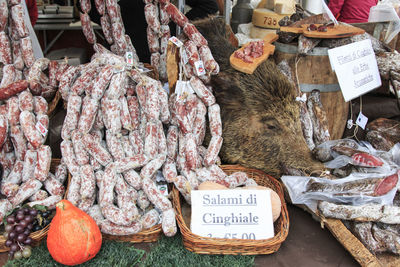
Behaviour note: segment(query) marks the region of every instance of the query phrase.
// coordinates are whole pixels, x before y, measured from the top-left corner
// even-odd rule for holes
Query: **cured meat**
[[[7,4],[7,0],[0,0],[0,31],[5,31],[8,19],[9,13],[8,7]]]
[[[205,45],[201,46],[200,46],[198,51],[201,59],[204,63],[204,66],[207,71],[215,75],[219,73],[219,66],[218,64],[213,57],[211,51],[209,47]]]
[[[89,13],[91,9],[91,1],[89,0],[81,0],[80,2],[80,6],[83,12],[85,13]]]
[[[82,30],[87,40],[90,44],[92,44],[96,43],[96,38],[91,22],[89,15],[86,13],[80,13],[80,18],[82,26]]]
[[[0,100],[5,100],[23,91],[28,88],[28,82],[25,80],[21,80],[12,83],[7,86],[3,87],[0,88]]]
[[[3,76],[1,80],[0,87],[5,87],[9,85],[15,81],[16,76],[16,72],[15,67],[11,64],[7,65],[5,65],[2,70],[3,72]]]
[[[78,125],[78,129],[81,133],[85,134],[89,132],[90,131],[92,127],[98,110],[99,104],[98,100],[94,99],[90,97],[86,96],[83,100],[82,106],[82,110],[81,115],[79,119]]]
[[[62,153],[62,158],[68,168],[68,171],[74,176],[78,177],[80,174],[80,169],[79,165],[76,161],[76,159],[74,151],[72,142],[68,140],[63,140],[60,145],[61,155]]]
[[[82,102],[82,98],[79,96],[74,95],[70,95],[68,99],[67,112],[66,117],[65,117],[62,129],[61,134],[62,139],[69,139],[73,130],[77,128],[79,120],[80,113]]]
[[[44,182],[47,178],[49,173],[51,161],[51,154],[52,156],[51,148],[48,146],[41,146],[37,151],[37,159],[36,166],[34,172],[34,178],[42,182]]]
[[[0,62],[1,62],[6,65],[8,64],[12,64],[12,60],[11,56],[12,56],[11,50],[11,46],[10,41],[7,35],[4,31],[0,31]]]
[[[112,160],[112,158],[108,151],[102,146],[100,142],[96,141],[96,140],[93,136],[89,134],[85,134],[83,137],[82,141],[87,150],[98,162],[104,166],[107,166]]]
[[[32,44],[31,38],[29,36],[21,39],[21,43],[22,57],[26,66],[29,68],[34,64],[35,60]]]
[[[97,10],[99,14],[103,16],[104,14],[105,16],[105,1],[103,0],[95,0],[95,5]],[[116,1],[108,1],[106,2],[111,2],[115,3],[116,6]],[[108,8],[111,5],[107,5]]]
[[[156,5],[150,3],[145,5],[144,10],[146,21],[148,26],[148,30],[149,28],[151,29],[156,33],[158,34],[160,31],[160,25],[161,27],[158,17],[159,19],[158,9],[156,6]]]
[[[33,96],[30,92],[29,90],[24,90],[26,91],[21,92],[18,97],[20,111],[33,111],[34,106],[33,100]]]
[[[24,62],[22,56],[22,52],[20,42],[19,40],[17,41],[12,40],[11,43],[13,60],[13,64],[15,67],[15,68],[19,70],[23,70],[24,66]]]
[[[141,217],[140,221],[142,225],[143,229],[148,229],[159,223],[160,218],[160,214],[154,209],[152,209],[148,211]]]
[[[14,207],[20,204],[38,191],[39,191],[42,186],[41,182],[35,179],[32,178],[22,184],[21,185],[18,190],[18,191],[14,197],[9,198],[9,200],[13,206]]]
[[[168,14],[171,20],[176,23],[179,27],[184,28],[186,24],[189,24],[187,17],[183,14],[179,10],[176,6],[168,2],[164,5],[164,8]]]
[[[223,142],[223,138],[220,136],[213,136],[209,144],[206,155],[204,159],[204,164],[205,166],[209,166],[215,164],[216,161]]]
[[[210,106],[216,103],[215,98],[211,91],[206,87],[200,79],[194,76],[190,79],[190,84],[193,89],[198,97],[201,99],[206,106]]]
[[[35,117],[32,112],[26,111],[22,111],[20,115],[20,119],[21,127],[25,136],[32,146],[36,149],[43,143],[43,138],[40,133],[36,128],[35,124]]]
[[[48,110],[48,106],[47,102],[44,97],[38,96],[34,96],[33,99],[33,110],[36,115],[43,114],[47,114]]]
[[[120,133],[122,126],[120,118],[120,103],[118,99],[111,99],[103,98],[101,102],[101,106],[104,120],[105,127],[109,130],[112,132],[110,133],[116,134]]]
[[[11,125],[10,128],[10,135],[12,143],[14,147],[16,157],[18,160],[22,160],[25,158],[25,154],[27,149],[27,141],[20,126],[18,125]]]
[[[49,175],[49,176],[44,182],[44,186],[47,191],[48,192],[53,196],[58,196],[62,198],[64,194],[65,190],[64,186],[56,179],[51,175]]]
[[[194,42],[197,47],[205,46],[209,45],[208,44],[207,40],[206,40],[192,23],[186,23],[184,27],[183,28],[184,33],[188,36],[188,38]]]
[[[76,161],[80,166],[85,165],[89,163],[89,157],[88,153],[85,148],[82,141],[83,135],[79,130],[73,130],[71,134],[71,139],[75,153]]]
[[[144,145],[144,151],[147,156],[151,158],[154,158],[158,152],[158,128],[156,123],[152,121],[149,121],[146,126],[146,135]]]
[[[352,155],[352,164],[355,165],[363,167],[378,167],[383,165],[383,161],[377,157],[374,156],[368,153],[357,153]]]
[[[131,118],[132,125],[133,129],[137,129],[139,127],[140,121],[140,114],[139,103],[136,97],[134,96],[128,96],[127,98],[127,102],[129,111]]]
[[[112,66],[108,65],[104,67],[103,67],[98,75],[95,80],[91,96],[92,96],[93,99],[100,100],[102,97],[113,75]]]
[[[308,111],[310,112],[310,116],[312,120],[313,125],[314,137],[314,141],[316,145],[318,145],[326,141],[330,140],[330,135],[329,133],[327,117],[322,105],[320,98],[320,92],[317,90],[313,90],[310,95],[307,102]]]
[[[325,192],[330,193],[334,195],[341,196],[348,196],[357,195],[361,194],[369,196],[379,196],[387,194],[391,190],[396,186],[398,179],[398,173],[382,178],[367,178],[359,179],[352,181],[332,183],[325,183],[321,181],[315,181],[314,179],[310,179],[306,186],[306,192]]]
[[[7,138],[8,130],[8,121],[6,117],[2,115],[0,115],[0,149],[3,146]]]
[[[21,4],[18,4],[11,7],[11,16],[13,20],[18,33],[19,37],[22,38],[29,36],[29,31],[25,23],[24,18],[24,12],[23,8]]]
[[[215,105],[209,106],[208,110],[208,114],[210,126],[210,131],[212,136],[222,136],[222,125],[220,112],[220,108],[218,104],[213,104]]]
[[[155,53],[160,51],[160,44],[157,33],[150,27],[148,27],[147,30],[147,38],[149,49],[149,50],[151,53]]]

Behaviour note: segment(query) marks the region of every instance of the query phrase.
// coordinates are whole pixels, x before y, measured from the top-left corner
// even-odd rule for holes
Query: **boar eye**
[[[275,130],[277,128],[273,125],[267,125],[268,129],[273,130]]]
[[[277,122],[275,118],[271,117],[263,117],[262,116],[261,121],[264,125],[264,127],[268,128],[270,130],[275,130],[279,128],[278,122]]]

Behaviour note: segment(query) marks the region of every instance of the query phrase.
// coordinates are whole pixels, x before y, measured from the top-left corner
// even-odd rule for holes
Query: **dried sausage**
[[[34,96],[33,99],[33,110],[36,115],[41,114],[47,114],[48,110],[48,105],[46,99],[41,96]]]
[[[8,121],[6,117],[0,114],[0,149],[3,146],[7,138],[8,130]]]
[[[215,105],[209,106],[208,111],[208,115],[210,126],[210,131],[212,136],[222,136],[222,125],[220,113],[220,108],[218,104],[213,104]]]
[[[168,13],[171,20],[176,23],[179,27],[184,28],[185,25],[189,23],[189,22],[186,16],[180,12],[178,8],[174,5],[171,3],[166,3],[164,7],[165,7],[166,12]]]
[[[87,40],[90,44],[92,44],[96,43],[96,38],[91,22],[89,15],[86,13],[80,13],[80,19],[81,21],[83,34],[84,34]]]
[[[29,68],[34,64],[35,60],[32,44],[31,38],[29,36],[24,38],[20,39],[21,43],[22,57],[26,66]]]
[[[158,212],[154,209],[152,209],[148,211],[141,217],[141,222],[143,229],[148,229],[152,227],[157,224],[160,220],[160,216]]]
[[[28,180],[32,177],[34,176],[34,172],[36,167],[37,159],[37,151],[35,150],[27,150],[25,156],[22,174],[22,181],[24,182]]]
[[[148,4],[146,4],[144,8],[144,12],[146,20],[148,26],[148,30],[150,27],[155,33],[159,33],[160,31],[160,22],[158,18],[159,18],[158,9],[155,4],[150,3]]]
[[[177,229],[175,217],[175,212],[173,208],[171,208],[162,212],[162,226],[163,232],[166,236],[170,237],[175,235],[177,231]]]
[[[55,209],[57,203],[62,200],[62,196],[58,195],[53,195],[55,196],[50,196],[42,200],[35,201],[27,203],[28,205],[32,207],[36,205],[39,205],[46,206],[49,210],[54,209]]]
[[[204,159],[204,164],[205,166],[209,166],[215,164],[216,161],[223,142],[223,138],[220,136],[214,136],[212,137],[207,150],[207,153]]]
[[[17,29],[19,37],[22,38],[29,36],[29,31],[26,24],[25,23],[24,16],[24,12],[23,8],[21,4],[18,4],[11,7],[11,16],[13,21],[14,21],[16,29]]]
[[[87,164],[80,167],[81,177],[81,181],[80,194],[82,199],[88,199],[93,197],[95,193],[96,185],[96,178],[92,166],[88,164]]]
[[[10,134],[11,140],[13,144],[15,152],[15,154],[18,160],[24,160],[27,149],[27,141],[20,126],[18,125],[11,125],[10,128]]]
[[[95,80],[91,96],[95,99],[99,101],[102,97],[113,75],[112,66],[110,65],[106,65],[108,66],[103,67],[98,75]]]
[[[210,106],[216,103],[215,98],[211,91],[205,86],[201,80],[196,77],[193,76],[190,80],[190,84],[193,89],[197,95],[203,102],[206,106]]]
[[[21,111],[33,111],[34,107],[33,99],[33,95],[31,94],[29,90],[25,90],[18,95],[19,107]]]
[[[156,122],[152,121],[148,121],[146,126],[146,130],[144,146],[144,151],[147,156],[151,158],[154,158],[158,152],[158,131],[159,127],[157,126]]]
[[[136,97],[134,96],[128,96],[127,99],[128,107],[131,118],[132,125],[133,129],[137,129],[140,123],[140,110],[139,103]]]
[[[83,137],[82,141],[87,150],[98,162],[104,166],[107,166],[112,160],[112,158],[108,151],[101,145],[101,143],[96,140],[93,136],[89,134],[85,134]]]
[[[72,131],[77,128],[79,119],[82,102],[82,98],[80,96],[74,95],[70,95],[68,98],[67,112],[64,121],[61,133],[61,136],[63,140],[69,139]]]
[[[43,182],[47,179],[50,168],[51,160],[51,154],[52,156],[51,148],[48,146],[42,145],[37,151],[37,161],[36,166],[34,172],[34,178],[40,181]]]
[[[151,179],[162,166],[164,163],[166,159],[166,155],[164,154],[160,154],[148,163],[141,169],[140,176],[144,179]]]
[[[24,80],[20,80],[12,83],[9,85],[5,87],[1,87],[0,90],[0,100],[4,100],[8,99],[13,96],[28,88],[28,81]]]
[[[72,142],[68,140],[63,140],[60,145],[61,155],[62,153],[62,158],[72,176],[76,176],[80,175],[80,167],[76,160]]]
[[[14,63],[12,61],[11,55],[12,56],[11,50],[11,46],[10,41],[7,35],[4,31],[0,31],[0,62],[1,62],[5,65]]]
[[[106,14],[104,14],[100,19],[100,21],[104,36],[106,39],[106,40],[110,45],[113,44],[114,40],[113,39],[111,25],[111,21],[108,15]]]
[[[83,99],[82,104],[82,110],[81,115],[79,119],[78,125],[78,129],[82,134],[88,133],[91,129],[93,125],[98,108],[99,104],[99,101],[88,96],[87,96]]]
[[[32,112],[26,111],[22,111],[20,115],[20,121],[22,130],[25,136],[32,146],[36,149],[43,143],[43,138],[40,133],[36,128],[35,123],[35,117]]]
[[[82,141],[83,135],[79,130],[73,130],[71,134],[71,139],[75,153],[76,161],[80,166],[85,165],[89,163],[89,157],[88,153],[85,148]]]
[[[5,65],[2,70],[3,72],[3,76],[1,80],[0,87],[2,88],[7,86],[14,82],[16,77],[16,70],[14,66],[15,65],[9,64],[7,65]]]
[[[49,175],[47,179],[44,182],[44,186],[47,191],[48,192],[53,196],[60,196],[62,197],[64,195],[65,189],[63,185],[55,178],[51,175]]]
[[[209,45],[208,44],[207,40],[206,40],[192,23],[188,23],[183,27],[183,31],[189,39],[193,41],[197,47],[205,46]]]
[[[9,199],[13,206],[14,207],[20,204],[38,191],[39,191],[42,186],[41,182],[35,179],[32,178],[27,181],[21,184],[16,195],[10,198]]]

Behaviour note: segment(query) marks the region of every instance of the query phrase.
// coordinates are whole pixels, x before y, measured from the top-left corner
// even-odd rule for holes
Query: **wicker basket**
[[[48,110],[47,115],[50,117],[55,114],[56,110],[56,109],[61,98],[61,94],[58,89],[54,97],[50,103],[48,105]]]
[[[38,231],[34,232],[31,233],[30,236],[33,240],[33,244],[31,245],[35,246],[40,244],[41,240],[45,238],[47,234],[50,227],[50,225],[49,223],[46,227]],[[4,252],[9,251],[9,248],[5,246],[5,242],[6,240],[2,234],[0,236],[0,252]],[[53,173],[54,172],[56,167],[60,164],[60,159],[52,159],[50,169]]]
[[[282,204],[281,214],[278,220],[274,222],[275,235],[273,238],[262,240],[254,240],[213,238],[203,237],[193,234],[183,218],[181,202],[182,200],[178,190],[174,187],[173,191],[173,202],[176,213],[177,220],[182,236],[184,247],[190,251],[200,254],[226,254],[235,255],[239,254],[246,255],[271,254],[275,252],[280,248],[281,244],[287,237],[289,229],[289,219],[283,191],[281,184],[274,178],[261,171],[254,169],[250,169],[237,165],[222,165],[221,168],[228,174],[239,171],[246,172],[250,178],[254,179],[259,185],[269,187],[279,194]]]
[[[123,236],[119,236],[106,234],[102,234],[103,239],[106,240],[112,240],[120,242],[140,243],[149,242],[153,242],[158,241],[161,236],[162,232],[161,224],[159,224],[147,229],[142,231],[136,234]]]

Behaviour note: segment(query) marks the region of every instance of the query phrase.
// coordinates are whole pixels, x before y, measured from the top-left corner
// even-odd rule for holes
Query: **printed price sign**
[[[257,240],[270,238],[274,236],[274,231],[270,196],[270,192],[266,190],[191,190],[192,207],[191,222],[191,231],[195,234],[205,237],[237,239],[252,239]]]
[[[375,56],[370,39],[365,40],[328,50],[328,53],[332,68],[336,73],[343,96],[346,102],[366,93],[382,85]]]

